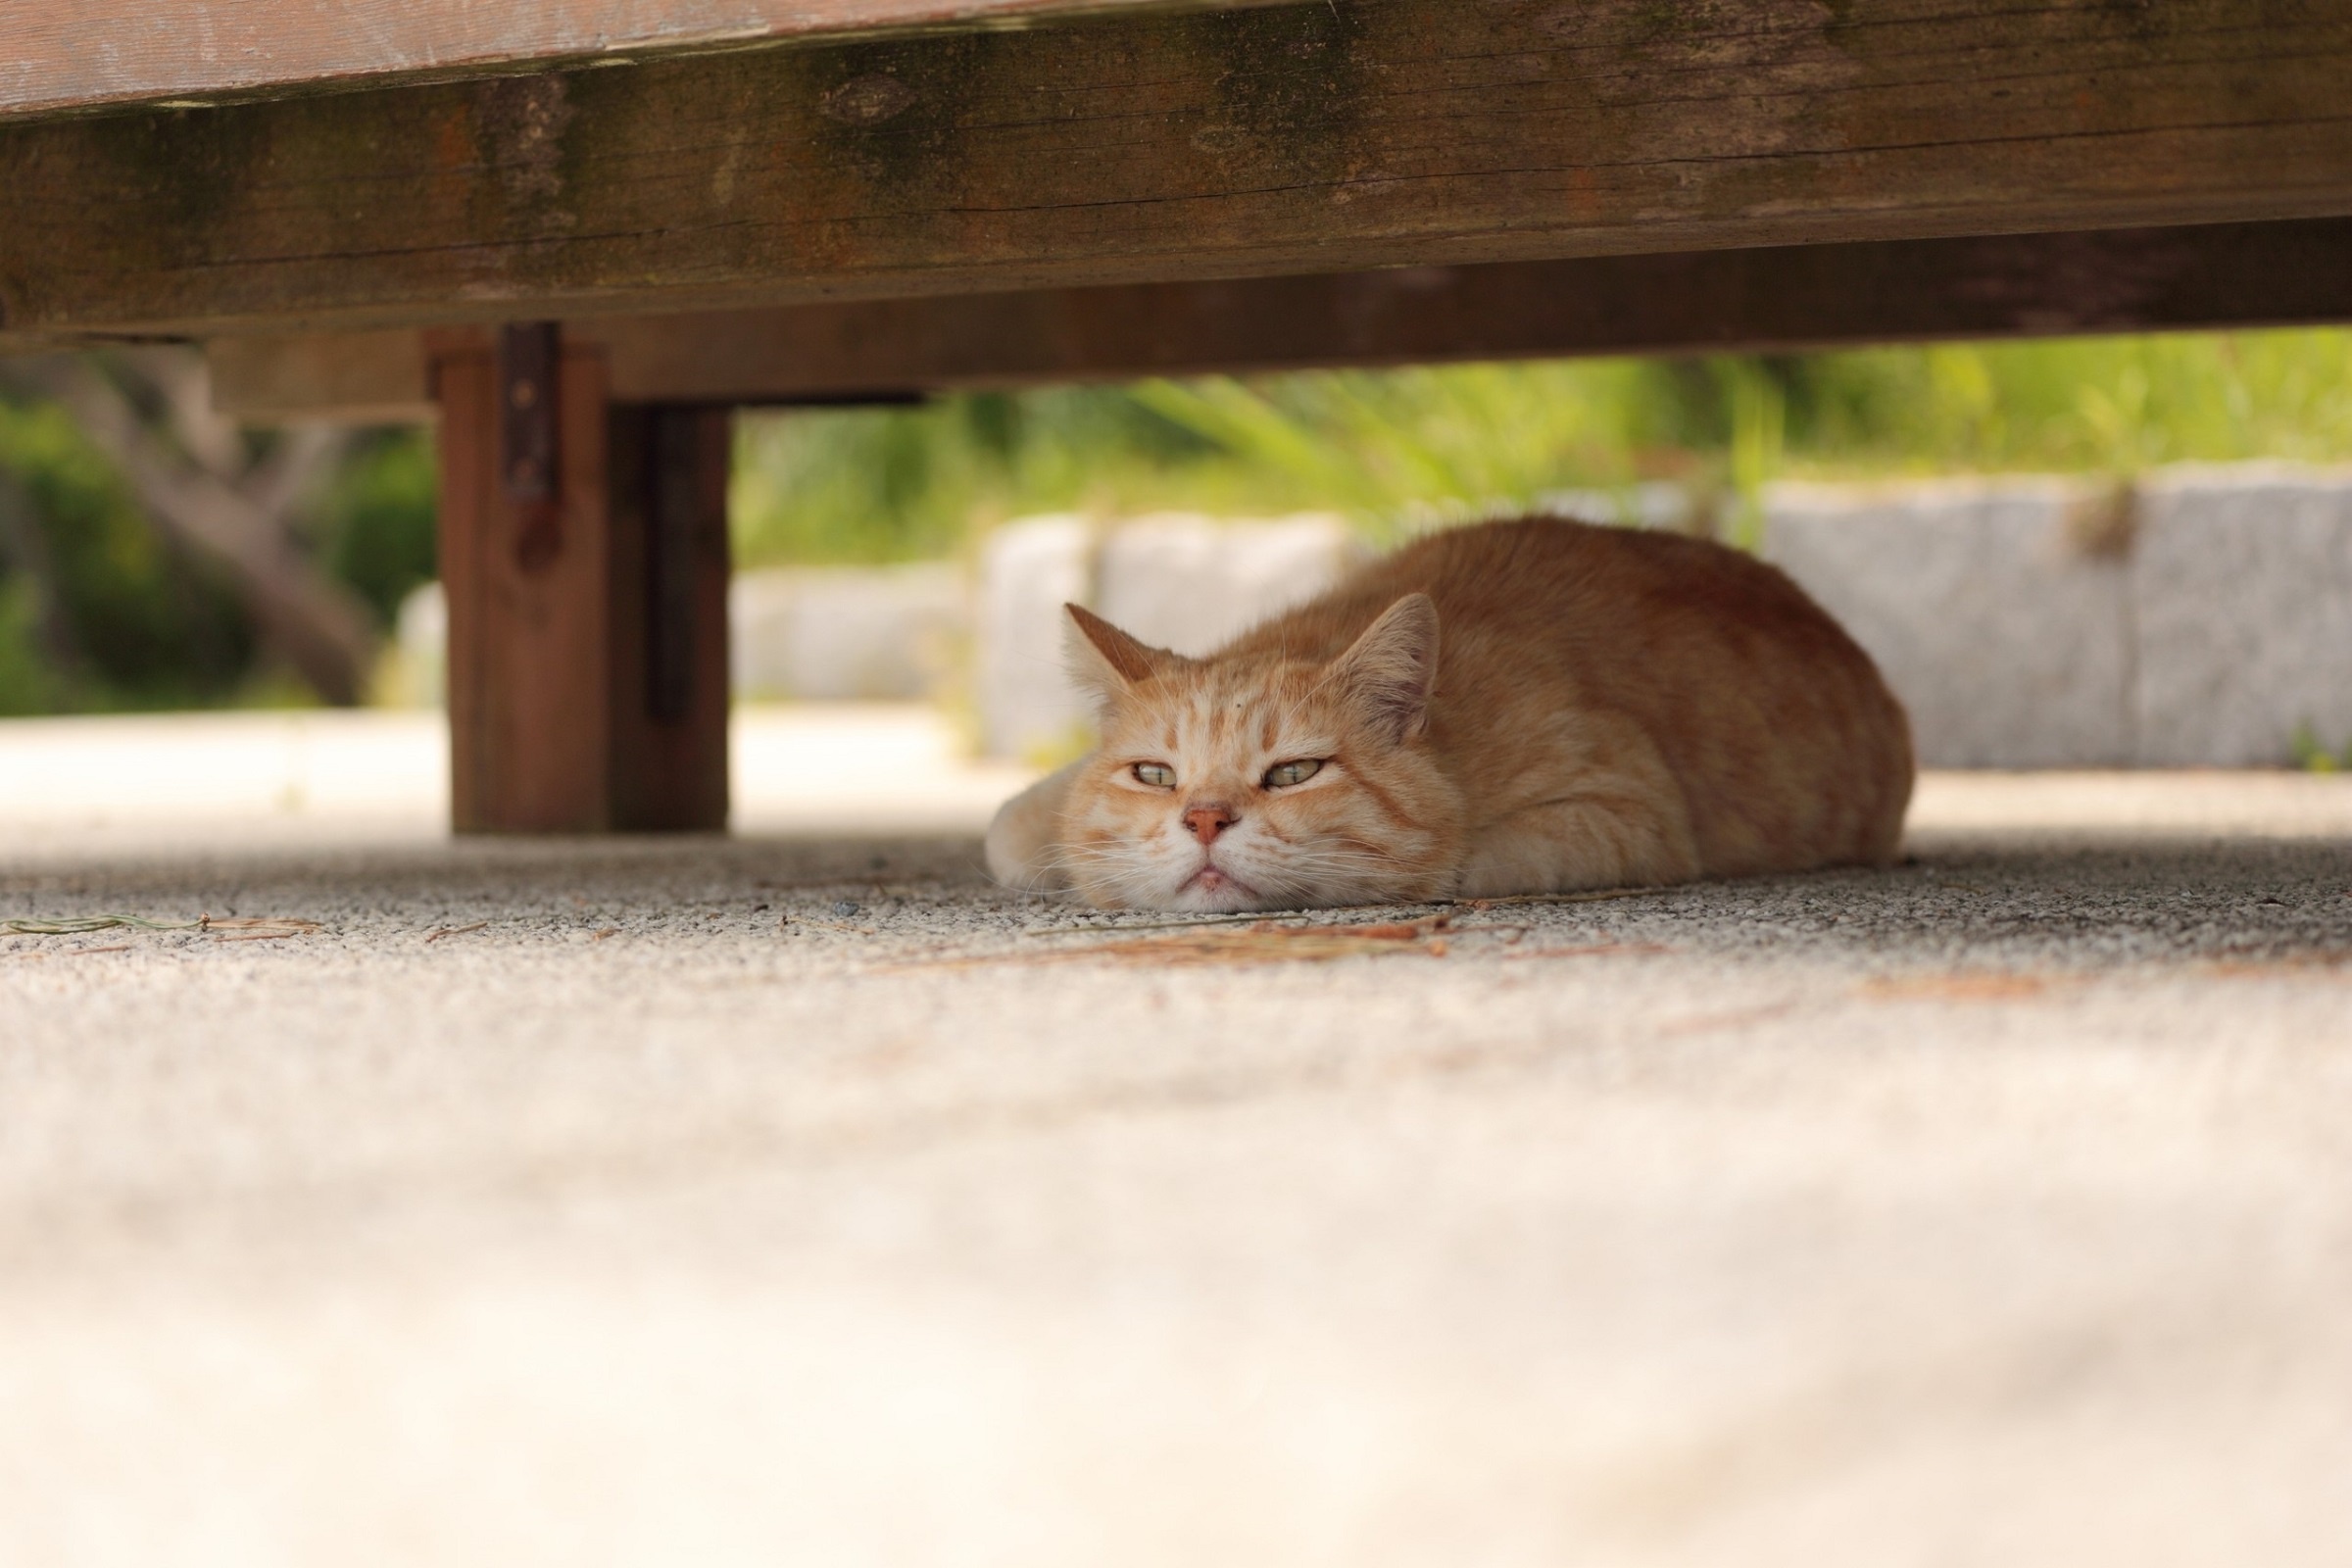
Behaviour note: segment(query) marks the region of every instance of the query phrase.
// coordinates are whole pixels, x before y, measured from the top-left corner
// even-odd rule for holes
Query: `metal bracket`
[[[555,492],[557,446],[557,375],[560,348],[557,322],[508,324],[500,330],[499,367],[502,476],[508,497],[516,502],[547,501]]]

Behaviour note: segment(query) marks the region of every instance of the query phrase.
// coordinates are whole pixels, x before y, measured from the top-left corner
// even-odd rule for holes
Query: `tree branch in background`
[[[348,707],[362,700],[374,654],[374,634],[365,605],[312,563],[288,523],[293,507],[314,477],[342,451],[344,436],[331,430],[296,430],[259,462],[248,462],[241,432],[212,413],[200,362],[181,351],[135,351],[117,362],[155,402],[160,431],[123,388],[83,359],[51,359],[27,364],[13,377],[62,405],[91,442],[114,461],[150,517],[169,537],[220,566],[260,635],[327,703]]]
[[[22,572],[31,585],[34,596],[35,633],[41,653],[55,670],[70,673],[81,670],[86,661],[66,606],[66,598],[48,543],[36,515],[33,499],[8,470],[0,467],[0,563]]]

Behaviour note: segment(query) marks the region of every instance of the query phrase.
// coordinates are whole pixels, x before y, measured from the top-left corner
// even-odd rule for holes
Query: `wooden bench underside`
[[[262,102],[0,123],[0,347],[26,349],[123,335],[186,337],[706,310],[1761,247],[2237,222],[2352,215],[2352,12],[2321,0],[2170,0],[2160,8],[2075,0],[2027,8],[1897,0],[1863,8],[1754,0],[1689,8],[1629,0],[1354,0],[1199,14],[1123,13],[1033,28],[830,42]]]

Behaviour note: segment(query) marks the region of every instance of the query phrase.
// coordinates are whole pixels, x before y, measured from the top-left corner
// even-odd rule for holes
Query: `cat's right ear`
[[[1140,683],[1181,662],[1177,655],[1148,646],[1078,605],[1064,604],[1068,624],[1064,639],[1068,665],[1073,679],[1099,701],[1106,703]]]
[[[1373,729],[1391,744],[1399,744],[1420,732],[1424,725],[1437,672],[1440,619],[1433,600],[1425,593],[1412,593],[1393,603],[1329,668],[1340,689],[1347,693]]]

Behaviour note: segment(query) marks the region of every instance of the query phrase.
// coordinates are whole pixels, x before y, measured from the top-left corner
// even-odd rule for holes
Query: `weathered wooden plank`
[[[2251,327],[2352,320],[2352,218],[2268,223],[1795,247],[1199,283],[1165,284],[582,320],[566,330],[606,352],[615,398],[644,403],[808,402],[913,391],[993,388],[1152,375],[1576,355],[1782,350],[1874,342],[2206,327]],[[216,406],[251,419],[424,417],[430,409],[424,351],[414,331],[221,339],[210,345]]]
[[[253,336],[216,340],[206,345],[213,407],[222,415],[258,423],[313,418],[359,424],[430,422],[438,416],[429,380],[424,334],[412,328],[370,331]]]
[[[2092,0],[1887,0],[1866,7],[1767,0],[1664,7],[1647,0],[1335,0],[1264,10],[1085,21],[1050,28],[762,50],[594,71],[0,127],[0,343],[114,332],[211,334],[282,322],[349,326],[752,305],[1787,244],[2352,214],[2352,11],[2333,0],[2177,0],[2160,7]]]
[[[18,0],[9,13],[8,56],[0,59],[0,119],[67,114],[164,102],[187,106],[574,65],[618,65],[673,53],[705,53],[799,39],[971,27],[1018,27],[1067,16],[1178,7],[1169,0],[538,0],[528,5],[484,5],[463,0],[345,0],[308,10],[276,0],[150,0],[127,18],[119,0]]]

